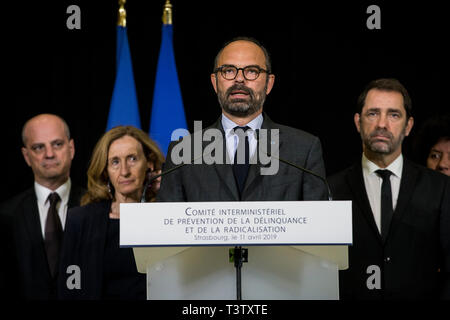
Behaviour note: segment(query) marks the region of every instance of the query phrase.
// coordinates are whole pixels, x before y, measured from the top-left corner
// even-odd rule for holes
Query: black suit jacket
[[[398,200],[387,238],[383,243],[375,222],[366,191],[360,162],[353,166],[332,176],[329,181],[335,200],[352,200],[353,216],[353,245],[349,247],[349,269],[339,272],[341,299],[424,299],[437,298],[450,269],[448,269],[450,255],[449,251],[450,227],[450,178],[431,170],[417,165],[405,159],[404,162]],[[368,278],[375,273],[368,266],[379,266],[381,273],[381,289],[369,289],[367,285]]]
[[[6,263],[2,267],[0,279],[4,279],[0,285],[3,286],[2,294],[7,298],[31,299],[35,300],[56,298],[56,281],[51,276],[47,261],[37,203],[34,187],[33,187],[5,202],[0,205],[0,213],[2,224],[2,233],[4,233],[4,242],[2,245],[7,255]],[[85,189],[83,189],[72,184],[69,197],[68,208],[78,206]]]
[[[146,298],[146,275],[138,273],[131,248],[124,248],[114,247],[112,253],[116,257],[122,256],[120,260],[114,260],[115,265],[113,273],[107,274],[105,270],[107,259],[104,247],[108,246],[108,224],[111,201],[104,201],[91,203],[84,206],[71,209],[68,213],[60,265],[58,284],[58,295],[61,300],[91,300],[104,299],[141,300]],[[80,288],[68,288],[67,282],[75,273],[67,273],[67,268],[74,265],[79,267],[80,273]],[[115,297],[105,297],[107,285],[114,286]],[[128,253],[124,258],[123,253]]]
[[[264,165],[259,162],[250,165],[247,178],[241,198],[236,184],[231,164],[207,164],[203,160],[203,164],[191,164],[180,168],[162,177],[161,187],[157,197],[158,201],[182,202],[187,201],[243,201],[323,200],[327,199],[327,190],[324,184],[320,179],[279,161],[278,172],[274,175],[261,175],[261,169]],[[318,138],[304,131],[272,122],[265,113],[262,128],[267,130],[278,129],[279,157],[297,165],[308,169],[325,178],[325,169],[323,161],[321,144]],[[218,129],[222,134],[224,163],[226,159],[226,143],[224,137],[224,130],[220,118],[210,128]],[[172,142],[169,147],[168,154],[163,172],[175,166],[171,158],[172,149],[180,142]],[[211,142],[203,142],[203,151]],[[270,163],[264,167],[271,167]]]

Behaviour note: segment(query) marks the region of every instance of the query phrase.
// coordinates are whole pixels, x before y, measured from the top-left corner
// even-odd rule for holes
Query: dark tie
[[[61,222],[58,214],[57,205],[60,200],[59,196],[55,191],[49,195],[48,200],[50,204],[46,221],[45,228],[45,247],[49,266],[52,277],[55,277],[57,269],[59,254],[60,246],[62,238],[63,231]]]
[[[244,143],[239,138],[238,146],[235,153],[233,166],[233,170],[236,181],[239,190],[240,198],[244,188],[245,182],[248,174],[249,166],[249,144],[248,137],[249,136],[245,135]],[[244,145],[244,159],[238,158],[238,154],[239,150],[242,150],[242,142]],[[247,126],[243,127],[236,126],[234,130],[240,129],[245,132],[251,128]],[[241,160],[240,163],[238,163],[238,160]],[[244,160],[244,163],[241,161]]]
[[[377,170],[376,172],[383,180],[381,188],[381,233],[383,241],[385,240],[388,234],[390,225],[392,219],[393,213],[392,197],[392,193],[390,179],[392,172],[388,170]]]

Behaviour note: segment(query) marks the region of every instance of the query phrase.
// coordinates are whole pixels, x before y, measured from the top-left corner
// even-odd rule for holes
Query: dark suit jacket
[[[31,188],[0,205],[0,214],[2,222],[1,232],[4,233],[5,241],[2,246],[6,247],[1,252],[7,252],[7,258],[0,272],[3,274],[0,278],[5,278],[2,285],[2,294],[7,298],[31,299],[35,300],[39,299],[52,299],[56,298],[56,280],[51,278],[50,271],[48,266],[39,217],[39,213],[34,188]],[[80,199],[84,192],[83,189],[72,184],[69,197],[68,208],[79,205]]]
[[[141,300],[146,298],[146,275],[137,272],[132,251],[129,255],[131,261],[120,261],[115,263],[125,262],[126,271],[121,265],[116,266],[117,273],[113,275],[105,275],[105,248],[107,240],[109,214],[111,205],[111,201],[102,201],[71,209],[68,213],[64,241],[62,250],[58,283],[58,295],[60,299],[69,300],[95,300],[104,298],[107,278],[113,279],[118,293],[115,299],[132,300]],[[81,276],[80,281],[81,289],[67,288],[67,280],[74,274],[65,272],[70,265],[75,265],[79,267]],[[117,248],[117,255],[119,255],[118,250],[133,250],[129,248]]]
[[[163,176],[160,190],[157,197],[158,201],[170,201],[174,202],[193,201],[236,201],[240,200],[231,164],[215,164],[209,165],[204,163],[187,165]],[[263,165],[259,163],[250,165],[249,171],[242,195],[241,200],[248,201],[315,200],[324,200],[327,196],[327,190],[323,182],[318,178],[303,172],[293,167],[280,162],[277,174],[273,175],[261,175],[260,169]],[[318,138],[304,131],[274,123],[264,114],[262,129],[279,129],[279,157],[297,165],[310,170],[324,177],[325,171],[322,155],[321,144]],[[171,142],[163,172],[175,166],[171,158],[172,149],[179,142]],[[224,136],[224,131],[220,117],[215,124],[209,127],[219,129]],[[223,155],[227,157],[225,140],[222,136],[223,142]],[[203,142],[204,149],[210,142]]]
[[[387,238],[383,243],[375,222],[366,191],[360,162],[353,166],[332,176],[329,181],[335,200],[352,200],[353,216],[353,245],[349,247],[349,269],[339,273],[341,299],[427,299],[439,297],[440,286],[444,283],[439,277],[448,275],[450,225],[449,221],[450,209],[450,179],[439,173],[417,165],[405,159],[403,168],[398,200]],[[378,266],[381,271],[381,289],[369,290],[366,282],[373,272],[366,269],[372,265]],[[440,233],[440,228],[447,229]],[[436,272],[441,267],[441,273]]]

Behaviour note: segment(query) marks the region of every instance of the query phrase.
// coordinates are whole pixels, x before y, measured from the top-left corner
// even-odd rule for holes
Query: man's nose
[[[53,146],[46,146],[45,149],[45,157],[48,158],[53,158],[55,155],[54,151],[52,147]]]
[[[244,82],[245,79],[244,74],[244,70],[242,69],[238,69],[237,72],[235,80],[237,82]]]
[[[380,114],[379,118],[378,119],[378,124],[377,122],[378,127],[383,128],[387,128],[388,122],[387,115],[383,114]]]

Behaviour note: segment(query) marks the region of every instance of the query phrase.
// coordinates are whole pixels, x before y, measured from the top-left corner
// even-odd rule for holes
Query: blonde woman
[[[140,202],[146,181],[151,174],[160,170],[165,159],[159,149],[146,133],[132,126],[118,126],[105,133],[98,142],[94,149],[88,171],[88,190],[81,202],[82,207],[75,208],[69,211],[67,222],[60,267],[60,276],[58,290],[60,299],[146,299],[146,275],[137,273],[132,248],[119,248],[119,203]],[[71,274],[66,272],[69,266],[78,266],[80,276],[79,288],[71,286],[68,280]],[[146,201],[154,201],[158,187],[158,183],[148,188],[145,197]]]

